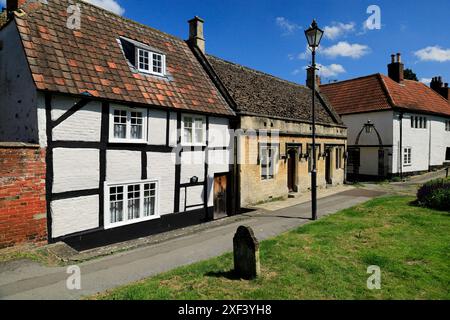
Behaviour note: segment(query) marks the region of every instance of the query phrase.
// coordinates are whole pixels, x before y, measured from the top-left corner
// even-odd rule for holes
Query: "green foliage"
[[[418,79],[417,75],[412,71],[413,70],[408,68],[404,70],[404,78],[408,80],[418,81]]]
[[[450,211],[450,179],[438,179],[425,183],[418,191],[417,196],[419,204],[426,207],[439,210]]]

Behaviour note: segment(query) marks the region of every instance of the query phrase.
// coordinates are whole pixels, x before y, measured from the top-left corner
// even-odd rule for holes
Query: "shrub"
[[[428,182],[421,187],[418,191],[417,197],[418,199],[418,203],[423,206],[434,209],[449,211],[450,213],[450,179],[437,179]]]

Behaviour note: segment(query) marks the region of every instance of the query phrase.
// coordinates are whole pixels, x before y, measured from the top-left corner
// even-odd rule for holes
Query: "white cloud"
[[[450,49],[443,49],[442,47],[438,46],[430,46],[419,50],[414,53],[421,61],[432,61],[443,62],[450,61]]]
[[[340,23],[334,23],[333,25],[324,27],[324,37],[330,39],[330,40],[334,40],[346,34],[354,31],[355,29],[355,23],[353,22],[347,23],[347,24],[339,22]]]
[[[126,10],[122,7],[120,5],[117,0],[82,0],[84,1],[92,4],[112,12],[119,15],[123,15],[125,11]]]
[[[359,44],[352,44],[342,41],[328,48],[324,48],[320,51],[327,56],[332,58],[339,57],[350,57],[354,59],[360,58],[370,52],[370,48],[368,46]]]
[[[342,65],[338,64],[324,65],[318,64],[317,67],[319,69],[318,74],[322,77],[326,78],[333,77],[337,77],[338,75],[346,72],[345,68]],[[305,73],[306,75],[306,70],[308,67],[306,66],[302,69],[296,69],[292,72],[293,76]]]
[[[429,85],[431,83],[432,79],[430,78],[421,78],[420,81],[421,82],[427,85]]]
[[[329,77],[334,77],[338,76],[338,75],[346,72],[346,71],[342,65],[338,64],[332,64],[327,66],[325,65],[318,64],[319,74],[322,77],[328,78]]]
[[[302,27],[290,21],[284,17],[277,17],[275,20],[276,24],[286,33],[283,34],[291,34],[301,28]]]

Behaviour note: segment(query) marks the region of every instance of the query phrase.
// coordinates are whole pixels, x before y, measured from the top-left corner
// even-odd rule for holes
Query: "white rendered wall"
[[[54,141],[81,141],[98,142],[100,141],[101,127],[101,112],[102,106],[101,102],[96,101],[92,101],[54,128],[52,133]],[[74,105],[82,99],[62,96],[57,96],[52,99],[52,120],[54,121],[58,119]]]
[[[52,221],[52,237],[60,237],[66,235],[99,227],[99,199],[97,195],[54,201],[51,203]]]
[[[137,151],[111,150],[107,150],[107,167],[106,182],[111,183],[115,183],[135,181],[140,181],[142,172],[141,167],[141,152]]]
[[[37,102],[37,92],[29,68],[15,22],[11,22],[0,31],[0,41],[4,45],[0,52],[0,141],[15,142],[38,143],[39,139],[38,123],[36,106]]]
[[[394,136],[395,142],[393,156],[394,173],[399,173],[402,165],[404,173],[422,171],[428,170],[430,166],[440,166],[444,164],[445,158],[446,148],[450,146],[450,133],[445,131],[445,122],[446,118],[443,117],[412,113],[404,113],[402,129],[403,127],[403,148],[408,147],[412,147],[412,166],[406,166],[402,163],[403,159],[400,156],[400,121],[397,115],[394,119]],[[427,129],[411,128],[411,116],[427,117]]]
[[[348,126],[348,146],[354,146],[358,135],[364,125],[370,120],[372,124],[376,127],[381,137],[383,145],[388,146],[392,145],[394,140],[394,136],[393,111],[382,111],[378,112],[372,112],[356,114],[344,115],[341,117],[345,125]],[[359,173],[365,175],[378,175],[378,152],[379,148],[375,147],[362,147],[360,150],[360,164]],[[379,141],[375,132],[368,134],[364,131],[360,135],[359,146],[379,146]],[[386,148],[387,152],[385,157],[393,158],[388,155],[392,152],[392,148]],[[391,168],[392,164],[389,164],[389,168]]]
[[[158,180],[159,185],[159,201],[160,215],[163,215],[173,213],[174,207],[175,183],[175,153],[163,153],[147,152],[147,171],[148,179],[154,179]]]
[[[148,136],[149,144],[156,145],[166,145],[166,131],[167,113],[163,111],[157,110],[149,110],[148,127]]]
[[[54,177],[52,193],[58,193],[72,191],[91,189],[95,189],[99,187],[99,150],[93,149],[70,149],[56,148],[53,153]]]

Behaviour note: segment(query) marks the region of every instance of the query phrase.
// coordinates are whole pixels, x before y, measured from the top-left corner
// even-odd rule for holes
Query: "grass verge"
[[[415,198],[395,196],[379,198],[338,213],[261,243],[261,258],[262,276],[256,280],[246,281],[234,278],[232,270],[233,261],[231,253],[212,259],[176,269],[172,271],[92,297],[92,299],[285,299],[450,299],[450,213],[443,212],[417,207],[410,204]],[[367,269],[371,265],[380,266],[382,273],[382,290],[367,290],[366,282],[368,278]]]

